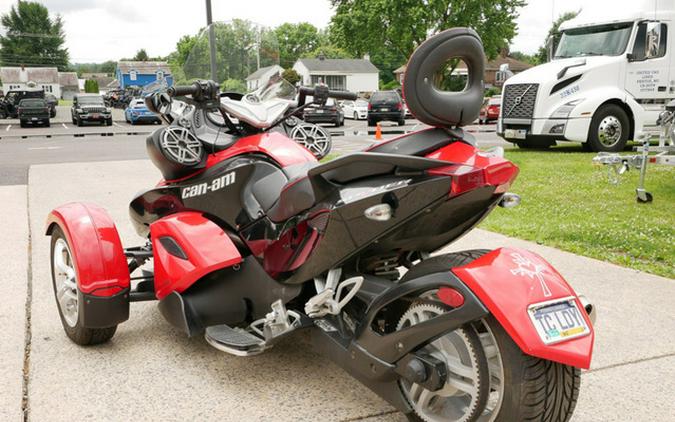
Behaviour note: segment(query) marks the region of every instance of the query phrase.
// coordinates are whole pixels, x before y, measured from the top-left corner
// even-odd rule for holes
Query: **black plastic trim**
[[[84,327],[91,328],[106,328],[114,326],[129,319],[129,289],[126,289],[115,295],[103,297],[83,293],[79,292],[78,309],[80,322]]]
[[[551,88],[550,95],[551,95],[557,92],[575,82],[579,80],[582,76],[582,74],[579,74],[564,80],[564,81],[559,82]]]

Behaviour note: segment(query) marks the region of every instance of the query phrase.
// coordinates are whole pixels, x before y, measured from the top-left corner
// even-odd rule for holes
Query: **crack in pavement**
[[[29,393],[30,361],[31,343],[32,339],[31,322],[32,298],[32,239],[30,215],[29,192],[29,187],[27,184],[26,189],[27,212],[28,224],[28,241],[27,250],[28,254],[27,271],[27,280],[25,308],[25,328],[24,351],[22,377],[22,389],[21,412],[23,421],[27,422],[29,414]]]
[[[638,359],[631,361],[613,364],[602,367],[592,369],[582,372],[582,375],[592,373],[598,372],[606,370],[625,366],[655,360],[671,357],[675,357],[675,352],[657,356]]]
[[[340,422],[352,422],[361,421],[367,419],[385,415],[399,413],[399,411],[397,410],[388,410],[390,411],[385,411],[373,414],[362,416],[346,419],[341,420]]]

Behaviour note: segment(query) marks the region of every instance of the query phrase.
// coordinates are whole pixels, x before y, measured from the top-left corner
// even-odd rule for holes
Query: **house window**
[[[130,80],[132,81],[136,81],[137,79],[137,72],[136,70],[132,70],[129,72]]]
[[[52,86],[50,85],[42,85],[42,87],[45,92],[49,92],[49,93],[53,92],[52,90]]]
[[[323,83],[327,85],[331,90],[346,90],[346,75],[311,75],[311,85],[315,85],[319,83]]]
[[[156,72],[157,80],[163,80],[164,78],[164,72],[161,70],[159,70]]]

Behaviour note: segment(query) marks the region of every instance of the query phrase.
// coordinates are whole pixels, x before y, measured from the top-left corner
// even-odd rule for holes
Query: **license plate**
[[[315,110],[315,111],[317,114],[321,114],[324,113],[324,110],[318,109],[319,110]]]
[[[383,112],[387,112],[390,110],[387,108],[382,108],[381,111]]]
[[[583,336],[589,334],[590,330],[582,314],[585,311],[580,309],[573,297],[564,298],[532,305],[528,309],[528,313],[533,324],[542,341],[547,345]]]
[[[527,131],[528,130],[522,129],[505,129],[504,133],[504,137],[508,139],[526,139]]]
[[[32,121],[36,121],[39,120],[35,117],[32,117],[31,120]]]
[[[96,118],[95,119],[100,117],[101,116],[97,113],[93,113],[92,116],[92,118]]]

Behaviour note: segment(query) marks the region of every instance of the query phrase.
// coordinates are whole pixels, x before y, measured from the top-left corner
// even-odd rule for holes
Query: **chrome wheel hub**
[[[622,126],[620,120],[614,116],[610,115],[603,118],[598,127],[598,138],[602,145],[607,147],[611,147],[618,143],[621,138],[622,134]]]
[[[55,242],[53,254],[53,266],[56,296],[57,302],[64,319],[69,326],[73,327],[77,324],[78,318],[78,297],[76,275],[71,253],[65,240],[60,238]]]

